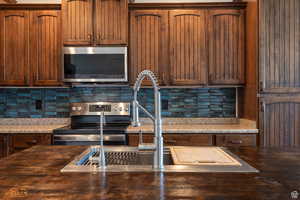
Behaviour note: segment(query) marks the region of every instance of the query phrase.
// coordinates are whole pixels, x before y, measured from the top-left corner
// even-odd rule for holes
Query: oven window
[[[125,65],[124,60],[125,62],[124,54],[64,54],[64,75],[65,79],[124,79],[125,75]]]

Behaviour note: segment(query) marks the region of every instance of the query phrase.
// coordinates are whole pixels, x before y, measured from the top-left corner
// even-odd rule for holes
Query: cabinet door
[[[13,11],[1,11],[0,16],[0,85],[15,86],[20,86],[28,84],[28,77],[29,67],[28,63],[29,35],[29,18],[28,11],[20,11],[17,10]]]
[[[206,45],[206,35],[205,24],[206,26],[205,17],[205,11],[201,10],[175,10],[170,12],[170,63],[171,83],[177,85],[192,85],[207,84],[207,79],[208,57]]]
[[[164,145],[171,146],[212,146],[213,144],[213,140],[214,136],[209,134],[165,134],[163,135],[164,141]],[[129,134],[129,146],[137,146],[139,143],[139,135],[137,134]],[[143,134],[143,142],[146,143],[153,143],[154,138],[154,134]]]
[[[160,84],[167,81],[167,76],[166,76],[169,59],[168,52],[168,11],[160,10],[136,10],[131,12],[130,17],[130,64],[129,68],[130,78],[131,83],[133,83],[140,72],[146,69],[153,71],[158,77]],[[151,83],[147,80],[143,82],[145,86]]]
[[[211,10],[208,17],[209,25],[209,34],[208,38],[209,44],[209,84],[244,84],[245,80],[244,66],[245,42],[244,36],[245,32],[244,15],[244,10]]]
[[[300,147],[300,97],[266,97],[261,100],[260,125],[260,145],[270,147],[268,146],[274,147],[290,146],[288,147],[296,146]]]
[[[219,146],[237,147],[248,146],[256,146],[256,135],[252,134],[252,135],[243,134],[237,135],[235,134],[229,135],[219,134],[221,135],[216,135],[216,145]]]
[[[92,44],[93,36],[93,25],[92,21],[93,17],[93,0],[62,0],[62,11],[63,19],[62,17],[63,27],[63,39],[65,45],[88,45]]]
[[[7,144],[6,140],[6,136],[2,135],[0,135],[0,159],[6,157],[6,145],[7,147],[6,142]]]
[[[50,134],[15,134],[17,135],[13,135],[12,142],[12,153],[15,153],[26,149],[36,145],[51,145],[52,141],[52,135]]]
[[[259,34],[259,55],[260,85],[261,92],[275,93],[300,92],[300,16],[299,12],[300,8],[300,1],[289,1],[281,0],[277,1],[269,0],[264,0],[259,2]]]
[[[31,11],[31,44],[30,61],[32,68],[33,84],[39,86],[43,86],[60,85],[61,73],[61,48],[62,50],[61,40],[60,11]]]
[[[128,26],[128,0],[95,0],[95,40],[96,44],[102,45],[109,44],[127,44]]]

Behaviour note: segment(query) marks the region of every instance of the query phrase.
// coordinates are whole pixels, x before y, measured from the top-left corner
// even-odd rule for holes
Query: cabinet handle
[[[37,140],[33,140],[26,143],[29,145],[36,145],[37,144]]]
[[[165,140],[165,143],[169,143],[173,144],[177,142],[176,140],[170,140],[172,139],[168,140]]]
[[[235,141],[229,141],[229,143],[234,144],[242,144],[244,142],[241,140],[237,140]]]

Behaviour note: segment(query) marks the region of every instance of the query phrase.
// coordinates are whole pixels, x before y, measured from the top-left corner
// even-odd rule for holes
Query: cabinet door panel
[[[0,159],[6,157],[6,149],[7,151],[6,147],[7,149],[6,140],[6,136],[2,135],[0,135]]]
[[[230,146],[234,147],[249,146],[256,146],[256,135],[250,135],[243,134],[239,135],[216,135],[216,145],[219,146]]]
[[[92,22],[93,16],[93,0],[63,0],[62,3],[63,23],[63,27],[64,45],[89,45],[92,43],[93,31],[93,26]]]
[[[127,44],[128,20],[128,0],[95,0],[95,40],[96,44]]]
[[[164,145],[171,146],[212,146],[213,144],[213,137],[215,136],[208,134],[165,134],[163,135],[164,141]],[[139,142],[139,135],[137,134],[129,134],[129,145],[132,146],[137,146]],[[152,134],[143,134],[143,142],[146,143],[153,143],[154,135]]]
[[[300,146],[300,97],[266,97],[261,100],[261,108],[260,119],[261,121],[260,125],[261,131],[260,135],[261,137],[260,144],[263,146],[279,147],[286,146],[292,147],[293,146]]]
[[[33,79],[33,84],[38,86],[49,85],[60,85],[61,67],[61,51],[62,47],[61,43],[60,18],[60,11],[33,11],[31,14],[31,20],[32,24],[31,31],[31,57],[30,55],[32,69]]]
[[[140,72],[146,69],[153,71],[158,77],[161,84],[166,80],[166,72],[169,60],[168,53],[168,11],[158,10],[140,10],[138,11],[132,11],[130,17],[130,65],[129,70],[131,83],[135,83],[134,82],[137,76]],[[143,82],[145,86],[151,83],[147,80]]]
[[[28,84],[28,78],[27,80],[28,72],[28,54],[29,40],[28,36],[29,30],[29,17],[27,11],[1,11],[0,18],[0,81],[0,85],[11,85],[20,86]]]
[[[208,60],[206,46],[205,16],[205,11],[195,10],[177,10],[175,11],[170,11],[170,56],[171,54],[170,62],[171,80],[172,84],[181,84],[188,85],[207,84],[207,68]]]
[[[244,45],[245,41],[244,36],[245,29],[244,24],[244,10],[213,10],[209,12],[208,20],[209,22],[209,39],[208,37],[209,45],[209,84],[244,84],[245,80],[244,65],[244,58],[245,50]]]
[[[15,134],[17,135],[13,135],[12,142],[12,148],[13,153],[15,153],[31,147],[37,145],[51,145],[52,141],[52,135],[50,134]]]
[[[300,12],[299,14],[300,7],[300,1],[290,1],[280,0],[276,1],[268,0],[263,1],[259,1],[260,20],[259,21],[259,34],[260,38],[259,43],[259,63],[261,87],[262,92],[274,92],[278,93],[293,92],[300,92]]]

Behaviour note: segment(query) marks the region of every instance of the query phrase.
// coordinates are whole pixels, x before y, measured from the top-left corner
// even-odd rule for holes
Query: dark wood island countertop
[[[288,149],[283,148],[279,149],[275,148],[249,148],[229,149],[234,153],[254,167],[261,171],[258,173],[249,174],[245,173],[163,173],[98,173],[94,174],[90,173],[60,173],[60,169],[70,162],[77,155],[88,147],[70,146],[37,146],[19,153],[14,154],[4,159],[0,160],[0,200],[11,199],[50,200],[64,200],[99,199],[108,200],[113,199],[120,200],[125,199],[154,200],[158,199],[185,200],[191,199],[204,200],[267,200],[271,199],[278,200],[282,200],[291,199],[291,192],[296,191],[300,192],[300,148]]]

